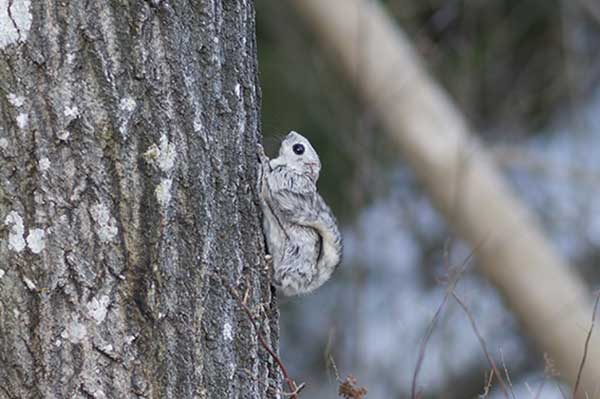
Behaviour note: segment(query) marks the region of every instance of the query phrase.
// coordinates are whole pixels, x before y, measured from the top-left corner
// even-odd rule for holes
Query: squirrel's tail
[[[316,230],[321,238],[321,251],[317,263],[317,273],[310,285],[315,289],[328,280],[341,261],[343,245],[341,235],[338,229],[336,221],[331,216],[329,216],[309,225]]]

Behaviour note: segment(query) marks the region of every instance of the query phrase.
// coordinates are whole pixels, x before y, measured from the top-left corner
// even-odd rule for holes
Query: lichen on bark
[[[256,191],[256,145],[260,134],[254,10],[252,2],[169,1],[67,2],[50,0],[30,3],[31,23],[27,38],[0,48],[0,380],[0,398],[40,397],[255,398],[278,397],[281,378],[268,354],[261,348],[252,325],[228,290],[233,287],[244,294],[271,346],[277,348],[278,317],[263,259],[264,249]]]

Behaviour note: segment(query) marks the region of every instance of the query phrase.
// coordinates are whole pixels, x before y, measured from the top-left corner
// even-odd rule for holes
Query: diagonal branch
[[[304,383],[297,385],[294,380],[290,377],[286,367],[280,358],[266,341],[257,322],[247,304],[243,301],[238,292],[219,276],[215,276],[220,280],[223,285],[229,292],[246,314],[252,325],[262,347],[268,352],[280,369],[290,392],[284,394],[284,396],[288,396],[292,399],[298,399],[298,393],[305,387]]]
[[[490,355],[486,343],[481,334],[478,328],[474,318],[470,310],[464,302],[460,298],[455,291],[452,291],[452,296],[464,311],[466,314],[470,322],[474,332],[480,344],[486,358],[496,377],[500,384],[503,393],[506,399],[510,399],[507,386],[503,378],[501,373],[500,373],[494,360]]]
[[[576,381],[573,388],[573,398],[575,398],[581,381],[581,378],[588,354],[589,345],[595,325],[596,317],[600,301],[600,291],[596,294],[596,299],[594,304],[591,325],[588,332],[584,347],[584,352],[582,358],[577,375]]]

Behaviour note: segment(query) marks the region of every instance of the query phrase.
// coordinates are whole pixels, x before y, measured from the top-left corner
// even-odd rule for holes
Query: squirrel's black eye
[[[301,144],[294,144],[292,148],[294,153],[298,155],[302,155],[304,153],[305,149],[305,147]]]

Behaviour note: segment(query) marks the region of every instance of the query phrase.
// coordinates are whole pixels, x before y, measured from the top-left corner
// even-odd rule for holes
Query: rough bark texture
[[[132,398],[261,398],[278,396],[281,376],[266,352],[260,346],[254,329],[227,288],[235,287],[253,311],[267,341],[277,347],[277,314],[263,260],[264,250],[256,192],[256,145],[259,133],[259,98],[253,2],[244,1],[58,1],[0,0],[0,398]]]

